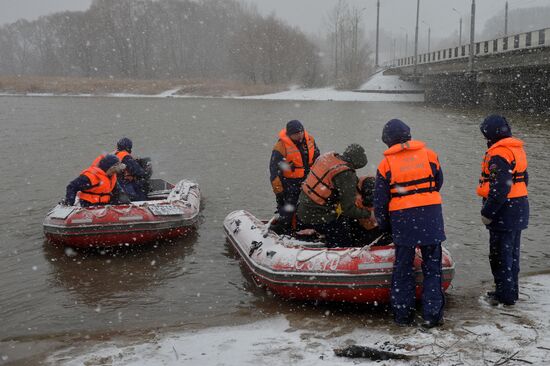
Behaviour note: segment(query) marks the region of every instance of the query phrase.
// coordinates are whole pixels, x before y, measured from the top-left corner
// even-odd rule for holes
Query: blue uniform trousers
[[[396,323],[409,323],[413,320],[415,308],[415,292],[416,286],[414,265],[415,251],[415,247],[411,246],[395,245],[395,260],[393,270],[391,292],[391,305]],[[423,320],[434,322],[439,322],[443,317],[443,308],[445,303],[444,294],[442,287],[442,248],[440,244],[435,245],[426,245],[420,246],[423,260],[422,264],[423,280],[423,291],[422,295],[423,315]]]
[[[513,305],[518,299],[519,292],[518,277],[520,269],[520,252],[521,230],[503,231],[496,231],[490,230],[490,252],[489,256],[490,264],[495,284],[495,291],[496,299],[505,304],[509,305]]]
[[[296,211],[296,208],[301,190],[301,184],[302,180],[284,180],[283,184],[284,188],[283,195],[283,204],[278,204],[277,211],[280,217],[279,221],[280,234],[290,234],[292,231],[292,221]]]
[[[142,185],[138,182],[134,181],[130,181],[120,180],[119,182],[121,187],[128,196],[131,201],[147,201],[147,195],[144,191]]]

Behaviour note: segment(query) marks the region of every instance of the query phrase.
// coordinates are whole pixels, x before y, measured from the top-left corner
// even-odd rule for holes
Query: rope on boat
[[[296,257],[296,262],[295,269],[301,270],[307,262],[320,255],[324,254],[327,261],[325,265],[325,270],[328,265],[330,270],[336,270],[340,262],[343,257],[348,256],[353,259],[357,258],[362,252],[369,248],[373,244],[369,244],[359,248],[351,248],[340,253],[337,251],[331,251],[327,249],[320,250],[315,252],[307,258],[299,258],[300,256],[306,249],[302,248],[297,252]],[[331,254],[334,258],[329,258]]]

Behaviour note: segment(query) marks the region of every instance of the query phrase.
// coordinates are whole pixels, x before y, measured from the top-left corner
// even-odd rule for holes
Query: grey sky
[[[338,0],[248,0],[248,2],[256,4],[262,13],[267,14],[273,11],[280,17],[292,25],[298,26],[305,31],[311,33],[318,33],[323,30],[324,20],[328,11],[336,4]],[[89,7],[91,0],[0,0],[0,24],[16,21],[20,18],[32,19],[55,12],[66,10],[84,10]],[[459,15],[452,10],[453,6],[465,17],[469,15],[470,11],[471,0],[421,0],[421,19],[431,25],[433,38],[444,37],[458,29]],[[416,6],[416,0],[381,0],[381,25],[384,29],[397,35],[402,34],[407,31],[411,38],[414,33]],[[477,29],[482,29],[484,22],[495,14],[503,11],[505,0],[477,0]],[[364,10],[364,20],[367,30],[374,29],[376,18],[376,0],[348,0],[348,3]],[[550,6],[550,0],[509,0],[510,8],[541,6]],[[421,29],[427,26],[421,23]]]

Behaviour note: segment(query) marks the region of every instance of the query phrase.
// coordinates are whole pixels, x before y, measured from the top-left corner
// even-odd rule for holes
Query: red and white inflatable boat
[[[340,301],[362,303],[389,303],[390,291],[394,257],[394,246],[367,246],[360,248],[343,248],[329,249],[321,242],[307,242],[286,236],[280,236],[267,229],[266,224],[248,212],[240,210],[230,213],[224,221],[224,229],[229,242],[239,254],[245,267],[251,274],[257,284],[284,298],[300,300]],[[448,251],[443,247],[443,286],[445,290],[449,287],[454,275],[454,263]],[[422,288],[421,253],[417,250],[415,262],[417,285],[417,298],[421,295]]]
[[[150,179],[151,191],[148,195],[148,201],[137,201],[130,204],[83,207],[58,205],[48,213],[43,223],[45,236],[50,242],[77,247],[100,247],[137,245],[180,237],[196,228],[200,209],[200,192],[197,184],[187,180],[181,180],[176,186],[161,179]]]

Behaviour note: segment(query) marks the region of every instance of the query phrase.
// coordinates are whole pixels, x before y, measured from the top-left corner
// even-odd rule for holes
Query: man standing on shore
[[[518,299],[519,292],[518,279],[520,267],[520,248],[521,232],[528,227],[529,216],[527,158],[524,150],[522,141],[513,137],[510,126],[504,117],[497,115],[490,115],[480,124],[480,129],[487,141],[488,149],[484,156],[477,194],[483,198],[483,206],[481,210],[481,220],[490,232],[490,250],[489,259],[495,285],[495,290],[487,293],[487,297],[492,306],[500,303],[513,306]]]
[[[382,140],[388,147],[378,168],[375,185],[374,204],[375,214],[381,232],[391,232],[395,246],[395,253],[391,289],[391,303],[395,322],[402,326],[414,324],[416,284],[414,262],[416,248],[420,247],[422,255],[423,289],[422,296],[424,327],[430,328],[443,324],[444,293],[442,287],[442,250],[441,243],[446,239],[442,211],[440,191],[443,183],[443,176],[437,154],[426,147],[423,142],[411,139],[410,127],[400,120],[394,119],[386,123],[383,130]]]

